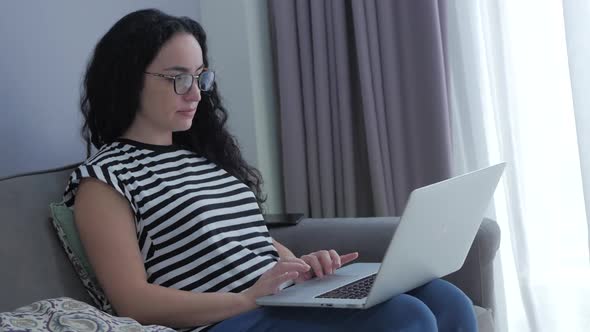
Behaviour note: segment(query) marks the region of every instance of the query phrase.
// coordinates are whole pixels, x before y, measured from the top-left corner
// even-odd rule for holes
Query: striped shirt
[[[240,292],[252,286],[260,275],[272,267],[279,257],[264,222],[254,194],[247,186],[215,164],[193,152],[174,146],[151,145],[125,139],[120,139],[104,146],[92,157],[77,168],[70,177],[64,196],[67,207],[73,207],[77,188],[81,179],[91,177],[109,185],[126,199],[134,213],[137,239],[147,274],[148,282],[166,287],[195,292]]]

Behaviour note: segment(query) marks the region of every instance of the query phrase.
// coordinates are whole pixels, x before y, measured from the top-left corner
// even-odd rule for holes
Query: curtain
[[[287,212],[303,212],[312,217],[342,217],[400,215],[411,190],[449,177],[451,170],[451,144],[446,79],[446,69],[443,43],[445,39],[444,2],[435,0],[413,1],[271,0],[269,4],[278,89],[285,199]]]
[[[590,31],[590,2],[583,0],[565,0],[563,4],[569,67],[577,132],[578,144],[581,165],[586,214],[589,229],[588,236],[590,242],[590,218],[588,214],[590,211],[590,148],[590,105],[590,95],[587,93],[590,88],[590,44],[588,41],[588,34]]]
[[[590,263],[588,251],[588,226],[586,213],[589,191],[589,99],[585,93],[589,88],[588,44],[582,31],[587,32],[588,3],[565,1],[565,13],[560,1],[473,0],[449,2],[447,9],[448,32],[447,36],[449,96],[452,128],[453,172],[460,173],[499,161],[508,161],[508,167],[488,214],[497,220],[502,230],[503,237],[495,268],[496,296],[495,317],[498,331],[590,331]]]

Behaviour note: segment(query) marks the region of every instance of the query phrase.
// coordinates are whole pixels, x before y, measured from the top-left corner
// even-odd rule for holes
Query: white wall
[[[199,3],[194,0],[157,1],[145,0],[140,2],[115,0],[87,1],[64,0],[60,1],[20,1],[0,1],[0,40],[2,52],[0,56],[0,177],[26,172],[51,168],[85,160],[84,146],[80,135],[81,117],[78,107],[81,80],[87,61],[96,42],[116,21],[129,12],[143,8],[155,7],[174,15],[183,15],[198,19]]]
[[[200,0],[201,22],[207,32],[211,65],[216,72],[221,94],[229,111],[229,126],[231,131],[237,138],[247,161],[257,167],[261,172],[265,181],[264,190],[267,194],[266,210],[270,213],[279,213],[284,211],[280,154],[280,137],[278,129],[278,107],[274,81],[267,6],[267,0]]]

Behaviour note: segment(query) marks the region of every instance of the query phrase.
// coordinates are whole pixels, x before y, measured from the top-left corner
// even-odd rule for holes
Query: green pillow
[[[63,231],[63,240],[60,235],[60,240],[66,241],[74,255],[75,255],[88,275],[95,278],[95,274],[88,260],[79,236],[74,219],[73,211],[62,203],[51,203],[50,205],[53,221],[59,224],[59,225]]]
[[[59,239],[70,261],[73,265],[79,277],[87,291],[93,300],[98,306],[102,310],[109,313],[114,313],[111,305],[107,299],[97,280],[96,276],[89,262],[80,239],[75,223],[73,210],[68,207],[63,203],[51,203],[50,206],[52,216],[51,221],[57,233]]]

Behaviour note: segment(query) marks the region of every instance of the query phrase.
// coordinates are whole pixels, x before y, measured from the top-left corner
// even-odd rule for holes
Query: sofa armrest
[[[460,287],[478,306],[494,309],[494,281],[493,262],[500,245],[501,233],[498,224],[493,220],[485,218],[481,225],[463,266],[457,271],[443,278]]]
[[[270,229],[271,236],[289,248],[298,256],[317,250],[328,249],[334,249],[341,253],[359,251],[359,262],[380,262],[399,221],[398,217],[377,217],[373,218],[338,218],[304,219],[296,226],[279,227]],[[493,308],[493,260],[499,247],[500,235],[500,230],[496,222],[490,219],[484,219],[464,264],[460,270],[444,278],[459,287],[473,300],[474,304],[487,308]]]

